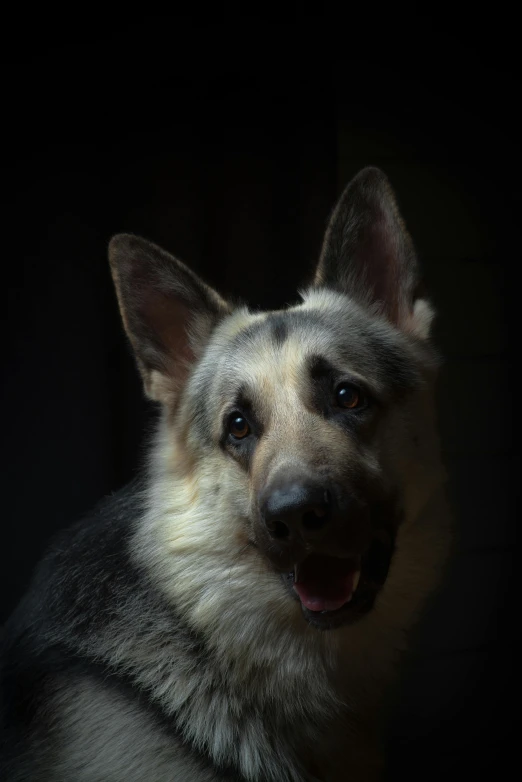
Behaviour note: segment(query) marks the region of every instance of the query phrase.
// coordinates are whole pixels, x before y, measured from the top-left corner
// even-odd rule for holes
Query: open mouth
[[[308,622],[321,629],[331,629],[356,620],[369,612],[373,606],[376,596],[386,581],[393,553],[394,541],[389,535],[382,535],[374,539],[369,549],[363,556],[343,558],[322,553],[310,553],[302,561],[295,565],[292,572],[284,574],[283,577],[294,598],[299,600],[304,616]]]

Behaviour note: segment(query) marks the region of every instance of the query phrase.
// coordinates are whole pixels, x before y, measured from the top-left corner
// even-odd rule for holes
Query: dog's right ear
[[[419,267],[414,247],[399,210],[393,190],[384,173],[375,167],[367,167],[358,173],[347,186],[341,196],[328,224],[313,286],[332,288],[358,300],[361,304],[384,316],[398,328],[422,338],[427,338],[434,313],[422,292]]]
[[[120,234],[113,237],[109,245],[109,260],[123,322],[134,351],[147,394],[151,399],[167,404],[174,402],[186,379],[191,365],[198,357],[218,322],[231,311],[229,306],[219,295],[181,262],[151,242],[131,234]]]

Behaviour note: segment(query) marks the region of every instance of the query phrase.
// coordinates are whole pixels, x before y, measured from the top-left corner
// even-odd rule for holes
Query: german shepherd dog
[[[38,568],[29,591],[7,624],[3,652],[3,780],[41,782],[337,782],[378,779],[382,766],[379,738],[384,699],[409,629],[440,578],[446,558],[450,525],[434,420],[433,389],[438,359],[428,339],[433,310],[421,292],[416,256],[386,177],[379,169],[366,168],[349,183],[330,219],[314,278],[297,305],[276,311],[256,312],[228,303],[179,261],[152,243],[132,235],[116,235],[110,242],[109,259],[123,321],[149,398],[160,404],[159,421],[144,476],[102,503],[89,517],[60,535]]]

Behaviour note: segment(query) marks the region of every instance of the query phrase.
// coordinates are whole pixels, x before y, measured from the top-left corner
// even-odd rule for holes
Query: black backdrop
[[[419,629],[417,651],[410,661],[394,722],[390,767],[403,777],[433,779],[457,769],[476,775],[502,768],[509,754],[515,669],[513,554],[519,477],[514,418],[517,293],[517,189],[516,80],[505,48],[484,49],[483,40],[452,35],[417,42],[379,55],[342,41],[333,24],[264,25],[252,18],[237,27],[198,24],[170,17],[148,17],[125,22],[65,23],[20,28],[4,52],[4,264],[7,300],[2,358],[3,536],[0,577],[2,619],[12,610],[52,532],[83,513],[102,496],[124,484],[140,466],[145,432],[151,419],[119,321],[106,261],[106,246],[111,234],[123,230],[143,234],[178,255],[222,291],[258,306],[277,306],[291,300],[316,261],[328,213],[346,180],[364,165],[379,164],[389,174],[417,245],[438,310],[437,338],[446,357],[439,395],[443,444],[461,533],[448,583]]]

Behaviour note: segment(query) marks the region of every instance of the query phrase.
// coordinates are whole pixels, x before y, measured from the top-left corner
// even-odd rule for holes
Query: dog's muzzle
[[[371,505],[359,501],[347,492],[329,484],[312,479],[308,476],[286,475],[273,482],[261,492],[259,499],[259,516],[261,524],[259,544],[276,570],[280,572],[294,599],[299,600],[306,620],[323,629],[329,629],[354,619],[371,609],[376,595],[386,579],[394,545],[394,533],[385,532],[381,526],[382,519],[377,519],[377,528],[372,522]]]

